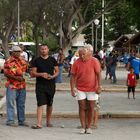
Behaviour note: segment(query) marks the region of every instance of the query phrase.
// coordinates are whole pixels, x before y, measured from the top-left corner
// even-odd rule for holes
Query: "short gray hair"
[[[93,46],[89,44],[87,44],[82,48],[90,52],[93,52]]]

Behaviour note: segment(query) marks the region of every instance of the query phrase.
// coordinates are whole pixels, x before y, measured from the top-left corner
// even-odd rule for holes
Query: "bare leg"
[[[97,128],[97,124],[98,120],[99,110],[97,109],[98,110],[94,110],[93,125],[93,128]]]
[[[48,127],[52,127],[51,122],[52,113],[53,107],[51,106],[47,106],[47,111],[46,115],[47,121],[46,122]]]
[[[93,119],[93,115],[94,105],[94,101],[88,101],[89,104],[87,116],[88,117],[88,121],[87,128],[91,128],[92,123]]]
[[[82,128],[86,128],[86,99],[82,100],[80,100],[78,101],[79,105],[79,115]]]
[[[37,126],[43,127],[42,126],[42,118],[43,110],[43,106],[39,106],[38,108],[37,106]]]

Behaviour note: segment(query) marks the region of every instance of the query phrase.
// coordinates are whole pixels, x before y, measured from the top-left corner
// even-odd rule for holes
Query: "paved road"
[[[5,124],[5,120],[4,118],[0,118],[0,140],[48,140],[96,140],[139,140],[140,128],[140,119],[103,119],[99,120],[98,129],[94,130],[93,129],[93,134],[86,134],[80,135],[79,133],[79,129],[77,129],[77,126],[79,126],[79,120],[77,119],[54,119],[53,121],[54,127],[52,128],[46,128],[45,125],[42,129],[38,130],[34,130],[29,127],[30,128],[24,127],[19,127],[15,128],[6,126]],[[27,121],[28,121],[30,125],[33,125],[35,123],[35,119],[29,119],[29,117]],[[61,124],[65,126],[65,128],[61,128]]]
[[[102,80],[103,86],[106,90],[102,92],[101,97],[101,111],[100,109],[101,114],[139,114],[140,117],[140,107],[139,109],[140,103],[140,95],[138,90],[140,86],[137,86],[136,91],[138,91],[136,94],[136,99],[134,100],[132,99],[128,100],[127,97],[127,90],[125,84],[127,73],[125,69],[117,69],[118,84],[110,84],[110,80]],[[78,109],[77,101],[73,98],[71,97],[69,89],[70,89],[69,84],[69,79],[66,74],[63,75],[64,81],[66,83],[61,84],[57,84],[57,88],[58,90],[56,93],[54,100],[54,114],[57,115],[77,115]],[[34,90],[34,86],[31,85],[33,84],[28,84],[27,91],[26,114],[35,114],[36,110],[36,102]],[[34,79],[30,79],[29,81],[34,84]],[[105,71],[102,71],[102,77],[104,77],[105,73]],[[3,89],[2,87],[0,92],[3,93],[4,91],[4,87]],[[115,91],[119,89],[121,88],[122,89],[118,92]],[[112,88],[116,88],[115,89],[113,92]],[[5,111],[5,108],[2,110]]]
[[[103,85],[110,89],[113,87],[120,88],[120,87],[124,89],[123,91],[117,92],[110,90],[112,92],[102,92],[101,97],[101,107],[100,112],[104,117],[104,113],[106,119],[99,119],[99,128],[93,131],[93,134],[89,135],[80,135],[77,126],[79,126],[79,119],[73,118],[71,116],[78,116],[78,107],[77,102],[75,98],[71,97],[69,90],[57,90],[54,100],[54,109],[53,114],[55,117],[53,120],[54,128],[48,128],[44,127],[43,129],[39,130],[33,130],[30,128],[20,127],[16,128],[8,127],[5,124],[6,119],[5,116],[0,118],[0,140],[39,140],[37,139],[44,140],[48,139],[55,140],[72,140],[70,139],[77,140],[86,140],[84,139],[90,140],[94,139],[101,140],[139,140],[140,128],[140,119],[107,119],[109,114],[109,117],[140,117],[140,95],[138,91],[135,99],[127,99],[127,96],[125,84],[125,79],[127,74],[125,70],[117,70],[118,83],[115,85],[111,85],[109,80],[103,80]],[[35,115],[36,109],[36,103],[34,89],[29,87],[32,85],[28,85],[27,99],[26,104],[26,114],[30,114]],[[62,89],[67,89],[69,80],[64,74],[65,78],[65,84],[60,84],[56,86]],[[26,118],[30,125],[32,125],[36,122],[36,118]],[[4,88],[2,88],[0,93],[4,92]],[[61,124],[65,126],[65,128],[61,128]],[[45,127],[45,120],[44,119],[43,123]],[[5,112],[5,106],[2,111]],[[104,75],[104,70],[101,74]],[[57,119],[56,116],[60,116]],[[63,117],[69,117],[66,119]]]
[[[127,93],[121,92],[103,92],[101,95],[101,106],[100,113],[103,115],[110,114],[114,115],[113,114],[123,115],[128,114],[131,116],[133,114],[139,114],[139,118],[140,116],[140,94],[138,93],[136,94],[136,98],[135,100],[131,98],[132,99],[127,99]],[[55,95],[54,102],[54,109],[53,114],[62,117],[63,115],[66,116],[78,116],[78,105],[76,99],[71,96],[69,91],[57,91]],[[36,104],[35,93],[30,91],[30,92],[27,93],[26,108],[26,114],[33,114],[33,116],[36,112]],[[4,113],[5,111],[5,106],[3,109]]]

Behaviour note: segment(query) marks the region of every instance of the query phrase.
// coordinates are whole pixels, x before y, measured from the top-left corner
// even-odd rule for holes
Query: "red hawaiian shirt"
[[[27,65],[28,66],[26,61],[22,58],[16,58],[12,56],[13,57],[11,57],[5,62],[4,67],[4,72],[5,74],[9,74],[15,76],[23,76],[23,75],[27,69]],[[26,85],[25,81],[22,81],[22,82],[12,79],[11,79],[7,77],[7,81],[5,85],[6,87],[10,86],[10,88],[15,89],[21,89],[26,87]]]

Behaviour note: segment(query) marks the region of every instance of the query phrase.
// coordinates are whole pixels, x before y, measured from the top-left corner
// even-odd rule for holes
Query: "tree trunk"
[[[36,49],[35,52],[35,56],[39,56],[39,51],[38,47],[39,43],[38,38],[39,34],[38,36],[38,30],[36,25],[33,29],[33,34],[36,46],[35,45]]]
[[[2,48],[4,51],[5,55],[5,59],[8,59],[10,56],[8,44],[8,39],[4,38],[6,39],[2,40]]]

